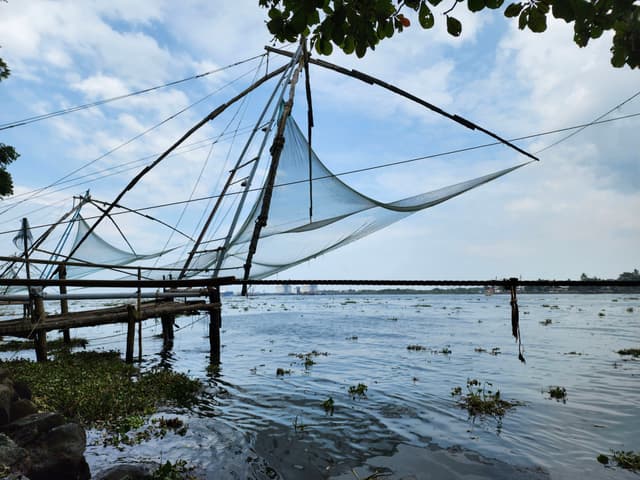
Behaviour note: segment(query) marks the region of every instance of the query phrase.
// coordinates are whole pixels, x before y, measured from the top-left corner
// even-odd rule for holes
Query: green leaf
[[[391,38],[393,35],[395,31],[394,28],[393,23],[391,20],[387,20],[385,23],[385,34],[387,38]]]
[[[612,53],[611,62],[612,66],[619,68],[623,67],[625,64],[626,58],[624,50],[625,49],[613,47],[611,49]]]
[[[523,8],[523,4],[519,3],[511,3],[505,10],[504,14],[506,17],[511,18],[518,16],[521,12]]]
[[[327,56],[331,54],[333,50],[333,48],[332,43],[328,40],[321,38],[320,43],[322,50],[322,54]]]
[[[468,5],[468,9],[473,12],[477,12],[481,10],[485,7],[485,1],[483,0],[467,0]]]
[[[497,9],[499,8],[503,5],[504,1],[505,0],[486,0],[486,6],[491,9]]]
[[[494,10],[501,7],[504,2],[504,0],[486,0],[487,7],[492,9],[493,10]]]
[[[428,0],[431,5],[436,6],[440,4],[442,0]]]
[[[366,51],[367,47],[365,43],[357,43],[355,51],[356,51],[356,56],[359,58],[363,58],[366,53]]]
[[[349,54],[353,53],[355,49],[355,43],[354,39],[351,35],[347,35],[345,38],[342,48],[344,52],[344,53]]]
[[[268,14],[269,18],[274,19],[282,17],[282,12],[276,8],[274,7],[273,7],[269,10]]]
[[[552,6],[552,13],[555,18],[563,19],[568,23],[575,20],[575,16],[571,0],[555,0]]]
[[[524,9],[520,14],[519,18],[519,22],[518,26],[520,30],[525,30],[523,29],[527,26],[529,13],[529,9]]]
[[[424,29],[429,29],[433,27],[435,22],[434,16],[430,9],[426,4],[427,3],[422,3],[419,10],[418,16],[420,25]]]
[[[447,16],[447,30],[449,34],[456,37],[460,36],[460,35],[462,31],[462,25],[460,21],[453,17],[449,16]]]
[[[546,15],[536,8],[531,8],[529,13],[528,26],[530,30],[536,33],[544,32],[547,28]]]

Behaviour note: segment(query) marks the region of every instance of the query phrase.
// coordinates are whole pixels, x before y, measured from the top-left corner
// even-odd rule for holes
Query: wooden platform
[[[20,318],[0,322],[0,336],[29,337],[35,332],[58,330],[118,323],[128,323],[127,304],[119,306],[102,308],[94,310],[88,310],[70,313],[47,316],[44,321],[36,325],[32,324],[29,319]],[[152,318],[159,318],[164,315],[177,315],[195,310],[200,311],[220,310],[220,303],[208,303],[204,301],[189,302],[161,301],[142,302],[139,314],[140,321]]]

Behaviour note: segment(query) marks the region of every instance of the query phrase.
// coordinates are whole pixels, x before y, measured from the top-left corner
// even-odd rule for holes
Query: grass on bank
[[[38,363],[23,359],[0,362],[0,366],[9,370],[14,380],[25,381],[32,390],[34,403],[42,411],[57,411],[87,427],[117,432],[129,427],[135,427],[139,422],[138,417],[145,417],[155,413],[160,405],[170,405],[187,408],[195,404],[202,387],[200,382],[180,373],[158,369],[143,371],[122,361],[118,351],[98,352],[83,351],[74,353],[59,353],[50,362]]]
[[[56,339],[47,341],[47,348],[50,353],[73,349],[74,348],[86,348],[89,342],[84,338],[71,338],[69,343],[64,342],[63,338]],[[14,352],[18,351],[31,350],[34,348],[34,344],[33,340],[10,340],[0,343],[0,352]]]

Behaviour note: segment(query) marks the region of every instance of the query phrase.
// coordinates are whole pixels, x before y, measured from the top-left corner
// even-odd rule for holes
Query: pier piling
[[[46,315],[44,308],[44,304],[41,292],[34,292],[34,305],[32,318],[32,322],[34,330],[34,346],[36,354],[36,358],[37,362],[47,362],[47,353],[46,330],[35,330],[35,327],[44,322]]]
[[[127,307],[127,331],[126,352],[125,359],[126,363],[133,363],[134,346],[135,334],[135,327],[137,314],[134,306],[130,304]]]
[[[65,297],[60,300],[61,315],[65,315],[69,313],[68,305],[68,301]],[[63,340],[64,344],[69,345],[71,342],[70,334],[70,330],[67,328],[62,330],[63,334]],[[66,280],[66,265],[62,264],[59,269],[59,280]],[[67,295],[67,288],[65,284],[60,284],[59,290],[61,295]]]
[[[218,288],[209,288],[209,300],[212,307],[215,307],[208,311],[210,316],[209,330],[210,352],[210,362],[213,364],[220,364],[220,359],[221,341],[220,337],[221,319],[221,300],[219,286]]]

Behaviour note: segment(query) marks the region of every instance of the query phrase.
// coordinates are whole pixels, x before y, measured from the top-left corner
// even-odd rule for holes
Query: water
[[[391,295],[265,296],[223,299],[222,362],[219,372],[208,372],[208,318],[180,317],[172,351],[163,353],[159,324],[145,323],[144,364],[162,364],[202,379],[206,386],[205,400],[191,411],[171,411],[190,425],[186,437],[172,435],[121,451],[96,445],[88,446],[87,459],[94,472],[117,461],[186,459],[208,478],[364,478],[376,472],[390,473],[390,478],[450,478],[615,479],[638,478],[634,473],[597,464],[596,455],[614,450],[640,450],[640,361],[615,353],[622,348],[640,348],[640,295],[520,295],[521,329],[527,364],[520,363],[511,333],[509,297],[502,295]],[[458,407],[450,392],[455,386],[465,388],[468,378],[491,383],[504,399],[524,402],[502,418],[469,419],[467,411]],[[91,348],[124,349],[124,327],[112,326],[86,329],[78,334],[91,339]],[[561,386],[567,389],[566,403],[549,398],[549,386]],[[366,398],[352,398],[348,393],[349,385],[367,384]],[[311,366],[291,354],[318,351]],[[335,401],[334,415],[326,414],[322,403],[330,397]],[[407,345],[422,345],[428,350],[408,350]],[[292,372],[277,377],[278,367]],[[89,441],[96,441],[96,432],[90,432]]]

